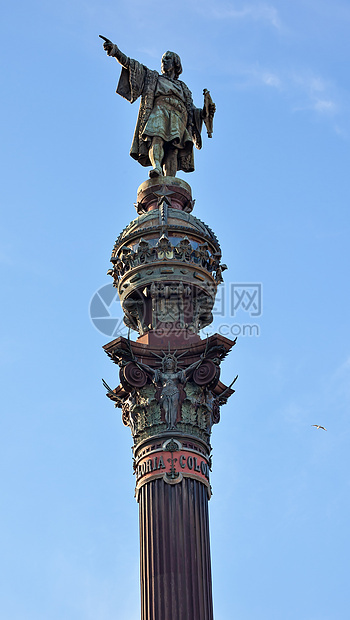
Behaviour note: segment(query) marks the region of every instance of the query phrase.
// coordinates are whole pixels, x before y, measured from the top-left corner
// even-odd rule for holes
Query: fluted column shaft
[[[210,553],[208,503],[207,489],[200,481],[185,477],[180,484],[171,485],[166,483],[161,479],[154,480],[144,485],[140,490],[139,500],[140,530],[141,606],[141,620],[213,620],[212,587]]]

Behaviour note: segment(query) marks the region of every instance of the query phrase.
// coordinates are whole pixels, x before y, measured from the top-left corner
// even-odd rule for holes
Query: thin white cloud
[[[318,113],[319,115],[332,117],[336,115],[338,111],[338,107],[335,101],[329,100],[323,100],[319,99],[309,100],[305,99],[304,103],[299,103],[293,106],[293,111],[295,112],[312,111]],[[342,132],[337,130],[337,133],[341,134]]]
[[[249,89],[254,89],[264,87],[272,88],[290,102],[289,104],[293,112],[311,111],[321,117],[328,118],[333,120],[338,117],[342,107],[339,98],[339,93],[336,85],[320,76],[304,70],[294,71],[277,70],[271,67],[267,68],[256,63],[255,65],[245,66],[235,66],[233,71],[239,78],[239,82],[236,82],[236,88]],[[338,135],[345,135],[338,124],[335,130]]]
[[[319,99],[314,102],[314,109],[322,113],[333,113],[337,111],[337,107],[334,101],[329,100]]]
[[[282,85],[281,79],[279,77],[276,73],[273,73],[268,71],[266,72],[262,72],[261,75],[261,80],[265,85],[270,86],[277,88],[280,88]]]
[[[271,25],[277,29],[281,28],[281,21],[277,9],[272,5],[263,3],[253,4],[249,4],[239,7],[234,3],[220,3],[216,2],[205,7],[205,12],[215,19],[230,19],[239,20],[248,19],[265,22]],[[203,4],[201,7],[201,11],[203,11]]]
[[[142,53],[150,57],[158,60],[159,62],[159,49],[156,47],[139,47],[137,51]]]
[[[313,77],[308,80],[309,82],[309,87],[312,92],[324,92],[327,86],[325,81],[319,77]],[[302,78],[301,82],[305,81]]]
[[[294,111],[313,110],[322,115],[334,116],[338,111],[339,109],[334,92],[335,90],[332,84],[331,84],[319,76],[307,75],[304,73],[294,73],[292,77],[292,82],[291,86],[295,88],[297,97],[302,100],[294,107]]]
[[[239,85],[236,81],[236,88],[238,87],[244,89],[251,88],[255,88],[261,85],[276,88],[283,88],[283,81],[280,75],[276,71],[262,67],[258,64],[251,66],[234,65],[234,74],[240,78]]]

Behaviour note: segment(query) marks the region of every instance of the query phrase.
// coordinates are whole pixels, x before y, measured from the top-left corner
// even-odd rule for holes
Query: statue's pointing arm
[[[108,56],[115,57],[118,61],[123,67],[128,68],[130,63],[130,58],[125,55],[121,50],[119,50],[118,46],[108,39],[101,35],[99,35],[101,39],[105,42],[103,43],[103,47],[106,52]]]
[[[118,47],[109,40],[101,35],[99,35],[104,41],[103,46],[108,55],[116,58],[118,62],[122,65],[122,69],[116,92],[131,103],[133,103],[142,94],[146,75],[148,70],[145,66],[134,59],[127,57],[124,53],[120,51]]]

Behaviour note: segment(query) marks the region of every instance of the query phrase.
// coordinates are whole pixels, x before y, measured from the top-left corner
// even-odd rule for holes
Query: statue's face
[[[161,65],[161,70],[163,74],[167,74],[174,66],[174,58],[172,53],[171,52],[167,52],[162,56]]]
[[[167,358],[165,361],[165,368],[170,371],[174,370],[174,362],[171,358]]]

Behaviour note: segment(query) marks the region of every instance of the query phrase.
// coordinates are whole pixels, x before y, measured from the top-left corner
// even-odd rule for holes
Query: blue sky
[[[196,153],[196,172],[182,177],[191,184],[196,204],[194,214],[208,223],[219,237],[227,266],[224,316],[216,315],[215,329],[242,329],[244,324],[258,324],[259,336],[241,335],[233,352],[223,365],[222,378],[227,383],[238,373],[236,392],[222,411],[221,423],[213,429],[213,493],[210,509],[215,616],[217,620],[348,620],[350,379],[348,255],[349,238],[350,56],[350,4],[344,1],[242,2],[179,1],[172,3],[66,1],[36,1],[3,6],[2,69],[1,241],[2,299],[1,361],[2,401],[0,462],[2,475],[0,614],[5,620],[135,620],[139,619],[138,508],[134,499],[129,430],[122,426],[120,414],[104,396],[101,376],[112,386],[118,384],[117,371],[100,348],[110,339],[96,330],[89,318],[89,303],[95,292],[110,281],[106,274],[115,237],[135,215],[136,190],[148,173],[128,156],[137,110],[115,94],[120,66],[103,52],[98,33],[110,37],[127,54],[156,69],[166,49],[180,53],[184,69],[183,78],[201,107],[203,88],[209,88],[217,107],[212,141],[205,136],[203,150]],[[263,283],[263,315],[253,318],[241,308],[233,317],[229,311],[230,283]],[[325,425],[327,432],[310,427],[313,423]]]

